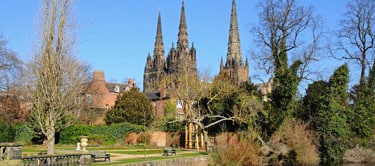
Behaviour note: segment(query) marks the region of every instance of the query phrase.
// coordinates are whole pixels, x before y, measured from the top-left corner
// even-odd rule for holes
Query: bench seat
[[[171,147],[167,147],[163,148],[163,156],[176,155],[176,150]]]
[[[110,162],[110,154],[105,152],[106,151],[90,151],[91,158],[93,162],[96,162],[96,159],[104,159],[104,161],[109,162]]]

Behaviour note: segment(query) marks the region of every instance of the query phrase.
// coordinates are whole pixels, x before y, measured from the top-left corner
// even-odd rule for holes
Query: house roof
[[[159,100],[160,98],[160,91],[151,91],[149,92],[144,92],[145,95],[151,100]],[[167,94],[166,96],[162,98],[162,100],[170,98],[169,94],[168,96]]]
[[[116,83],[106,82],[105,84],[107,88],[109,91],[109,92],[120,93],[124,92],[127,88],[132,88],[127,84]],[[120,87],[119,88],[119,92],[116,92],[115,89],[116,86]]]

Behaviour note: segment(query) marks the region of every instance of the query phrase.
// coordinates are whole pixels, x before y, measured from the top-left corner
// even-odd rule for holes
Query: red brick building
[[[123,92],[130,90],[130,88],[136,88],[136,82],[131,79],[129,79],[127,84],[119,83],[106,82],[105,79],[104,71],[100,71],[96,70],[94,72],[92,81],[84,84],[85,91],[83,93],[85,100],[85,108],[80,114],[80,119],[89,124],[100,124],[104,123],[104,118],[106,110],[115,105],[116,99],[117,101],[117,96]]]

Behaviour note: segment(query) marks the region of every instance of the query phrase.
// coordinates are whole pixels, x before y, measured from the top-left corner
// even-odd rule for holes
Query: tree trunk
[[[50,127],[52,128],[48,131],[47,136],[47,153],[48,155],[52,155],[55,154],[55,129],[54,127]]]

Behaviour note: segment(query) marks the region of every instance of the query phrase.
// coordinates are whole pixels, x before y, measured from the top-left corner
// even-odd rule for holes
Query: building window
[[[117,94],[118,93],[120,92],[120,88],[117,84],[114,88],[114,90]]]

